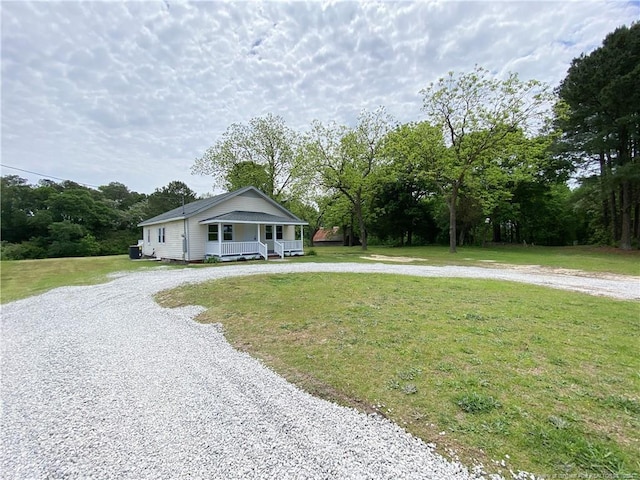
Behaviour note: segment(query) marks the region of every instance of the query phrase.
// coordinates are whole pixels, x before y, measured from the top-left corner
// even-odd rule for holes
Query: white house
[[[142,255],[170,260],[197,262],[214,256],[222,261],[242,259],[268,259],[269,255],[286,256],[303,255],[303,227],[309,224],[301,220],[279,204],[254,187],[246,187],[238,190],[187,204],[142,222],[138,226],[143,227]]]

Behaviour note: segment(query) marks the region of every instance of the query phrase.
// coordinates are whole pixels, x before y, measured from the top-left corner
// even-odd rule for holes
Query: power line
[[[36,175],[45,178],[49,179],[53,179],[63,181],[73,181],[71,180],[62,178],[50,175],[47,175],[36,172],[15,167],[3,164],[0,164],[1,167],[15,170]],[[85,183],[81,182],[73,182],[82,185],[95,188],[99,188],[99,186]]]

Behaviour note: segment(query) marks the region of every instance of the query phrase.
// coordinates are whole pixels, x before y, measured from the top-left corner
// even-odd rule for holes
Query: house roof
[[[339,231],[339,227],[334,227],[332,228],[320,228],[315,234],[313,238],[313,242],[321,242],[325,241],[330,242],[339,242],[343,241],[343,235]]]
[[[250,191],[253,191],[280,210],[289,223],[300,224],[305,224],[305,223],[281,205],[270,198],[264,193],[252,186],[248,186],[232,192],[228,192],[223,194],[189,203],[168,211],[139,223],[138,226],[144,226],[189,218],[209,209],[234,197]],[[258,214],[261,212],[253,212],[252,213]]]
[[[235,211],[202,220],[198,223],[205,224],[210,224],[226,222],[231,223],[264,224],[278,224],[301,225],[306,225],[306,222],[287,217],[282,217],[261,212]]]

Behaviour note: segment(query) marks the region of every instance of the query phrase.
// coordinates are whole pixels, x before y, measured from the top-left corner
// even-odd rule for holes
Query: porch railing
[[[255,241],[249,242],[223,242],[221,245],[221,256],[234,255],[252,254],[259,253],[259,242]]]
[[[283,244],[275,240],[274,241],[274,252],[282,258],[284,258],[284,248]]]
[[[295,240],[293,241],[284,241],[280,242],[283,246],[284,253],[285,252],[298,251],[302,251],[303,249],[303,241],[301,240]]]
[[[224,242],[220,243],[216,242],[208,242],[206,248],[206,254],[217,256],[226,256],[250,254],[256,254],[261,253],[260,247],[261,243],[257,241],[251,241],[249,242]]]
[[[205,254],[218,257],[232,256],[253,255],[258,254],[266,260],[268,256],[269,249],[268,245],[259,241],[239,242],[207,242]],[[283,259],[286,253],[293,252],[302,251],[303,247],[303,243],[300,239],[295,241],[274,241],[274,252]]]
[[[280,241],[274,240],[274,252],[282,258],[284,258],[286,252],[300,251],[304,250],[303,249],[303,240],[285,241]]]
[[[268,260],[268,247],[267,245],[260,242],[257,242],[259,247],[259,252],[262,257],[266,260]]]

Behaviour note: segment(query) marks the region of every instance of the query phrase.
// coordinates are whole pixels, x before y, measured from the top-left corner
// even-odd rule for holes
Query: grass
[[[105,282],[108,274],[120,271],[128,271],[146,268],[154,268],[155,263],[143,261],[131,261],[127,255],[120,255],[116,256],[71,258],[58,258],[35,260],[7,261],[0,262],[0,298],[1,304],[39,294],[60,286],[87,285]]]
[[[640,331],[640,304],[500,281],[418,278],[389,275],[339,274],[290,274],[237,278],[184,287],[159,294],[158,299],[165,307],[199,303],[209,309],[198,319],[203,322],[221,322],[231,344],[260,358],[291,381],[314,394],[367,411],[378,411],[427,442],[435,442],[443,454],[453,449],[467,465],[482,463],[489,471],[508,473],[504,467],[545,475],[564,474],[578,477],[637,478],[640,472],[640,359],[636,350]]]
[[[553,268],[574,269],[592,272],[609,273],[640,276],[640,250],[626,251],[609,248],[585,247],[525,247],[519,246],[459,247],[457,254],[450,254],[447,247],[436,246],[416,247],[394,247],[372,246],[365,253],[358,247],[314,247],[315,256],[302,257],[296,261],[325,262],[347,261],[352,262],[372,262],[362,258],[373,255],[396,256],[415,258],[415,264],[443,265],[486,266],[491,263],[518,265],[536,265]]]
[[[395,248],[391,247],[370,247],[366,253],[359,247],[314,247],[315,255],[287,259],[293,262],[372,262],[361,257],[375,255],[412,257],[418,259],[414,264],[443,265],[475,265],[487,266],[487,261],[491,262],[521,265],[534,265],[631,275],[640,275],[640,251],[624,252],[616,250],[585,247],[536,247],[502,246],[486,248],[470,247],[461,247],[456,255],[450,254],[445,246]],[[95,284],[106,281],[109,273],[155,267],[154,263],[132,261],[125,255],[114,256],[13,261],[0,261],[0,304],[42,293],[58,286]],[[215,265],[190,265],[190,267],[212,267]]]

